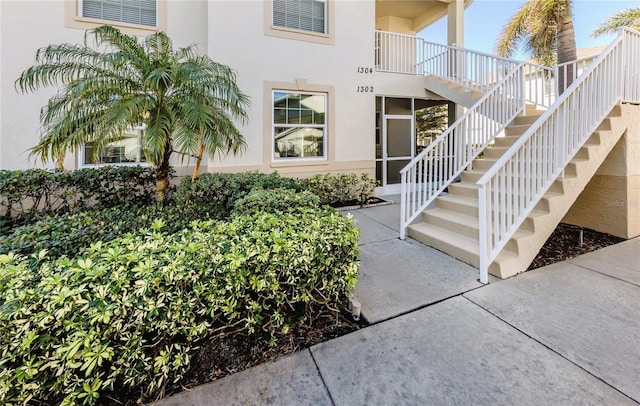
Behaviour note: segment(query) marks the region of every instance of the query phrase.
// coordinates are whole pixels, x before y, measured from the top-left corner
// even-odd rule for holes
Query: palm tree
[[[213,157],[216,153],[239,153],[247,144],[232,120],[244,122],[247,118],[248,97],[237,88],[235,72],[227,66],[215,62],[207,56],[199,55],[195,45],[174,50],[170,38],[162,32],[149,35],[141,42],[137,37],[126,35],[111,26],[102,26],[87,32],[83,45],[70,44],[52,45],[38,50],[35,65],[24,71],[15,84],[23,93],[47,86],[63,85],[41,110],[42,134],[41,141],[30,151],[44,161],[58,158],[66,152],[76,150],[91,141],[96,157],[129,127],[142,124],[146,127],[142,141],[145,158],[156,167],[157,202],[163,202],[167,190],[171,156],[175,151],[183,157],[198,156],[202,145]],[[93,47],[88,45],[89,37],[94,39]]]
[[[592,34],[592,36],[597,37],[601,35],[614,32],[623,27],[629,27],[640,31],[640,7],[633,7],[615,13],[604,20],[601,24]]]
[[[573,61],[577,59],[574,27],[572,19],[572,0],[528,0],[507,23],[503,28],[496,43],[497,54],[507,57],[512,56],[520,44],[524,41],[524,48],[538,62],[547,66]],[[573,66],[570,65],[566,70],[559,70],[558,89],[559,93],[563,92],[565,82],[564,75],[567,75],[566,86],[570,85],[573,79]]]

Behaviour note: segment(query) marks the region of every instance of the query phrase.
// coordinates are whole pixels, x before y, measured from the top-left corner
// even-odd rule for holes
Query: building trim
[[[105,20],[83,17],[79,11],[79,4],[78,0],[65,0],[64,5],[65,27],[76,29],[89,30],[102,25],[110,25],[117,28],[122,32],[129,35],[142,36],[146,36],[155,32],[166,31],[167,23],[167,0],[157,0],[157,14],[156,27]]]
[[[264,35],[272,37],[296,40],[321,44],[328,45],[335,45],[335,12],[336,0],[327,0],[326,30],[325,34],[288,28],[273,25],[273,0],[264,0]]]
[[[304,79],[296,78],[294,82],[263,81],[263,161],[265,166],[275,169],[291,167],[306,167],[310,166],[321,167],[325,167],[335,161],[335,87],[330,85],[320,85],[310,84]],[[299,159],[288,161],[274,161],[273,152],[273,92],[278,90],[296,92],[307,92],[324,93],[327,97],[326,101],[327,105],[325,116],[326,157],[322,159],[308,159],[310,160]]]

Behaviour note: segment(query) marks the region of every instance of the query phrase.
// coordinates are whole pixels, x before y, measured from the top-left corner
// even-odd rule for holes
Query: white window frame
[[[276,3],[280,1],[296,1],[299,3],[304,0],[273,0],[273,5],[271,19],[271,24],[275,29],[288,30],[299,32],[307,34],[318,35],[328,35],[328,29],[329,9],[328,0],[309,0],[316,3],[323,3],[324,7],[323,24],[323,28],[322,32],[302,28],[298,25],[299,26],[294,26],[282,25],[276,24],[275,18],[276,12]],[[303,17],[300,13],[297,18],[299,19]],[[307,17],[312,18],[312,15]]]
[[[321,92],[275,89],[271,91],[271,143],[270,152],[273,163],[290,162],[328,161],[328,145],[329,139],[327,130],[328,126],[328,100],[329,96],[327,93]],[[275,93],[281,93],[322,96],[324,103],[324,124],[287,124],[275,123],[274,105]],[[275,157],[275,141],[276,127],[283,128],[322,128],[323,136],[322,148],[323,148],[322,156],[304,157]]]
[[[121,20],[114,20],[106,18],[103,16],[99,17],[85,16],[84,13],[84,6],[85,0],[77,0],[77,14],[80,18],[89,20],[109,22],[115,25],[120,25],[120,24],[133,26],[140,27],[146,29],[156,29],[159,25],[159,0],[154,0],[155,6],[155,20],[154,25],[147,24],[126,22]],[[103,3],[109,0],[93,0]]]
[[[100,19],[88,17],[83,17],[82,8],[82,0],[65,0],[64,5],[65,27],[73,29],[90,30],[102,25],[108,24],[117,28],[122,32],[128,35],[133,35],[143,37],[161,31],[166,31],[167,7],[167,0],[154,0],[156,4],[156,26],[143,25]]]
[[[92,168],[110,166],[152,166],[149,162],[145,161],[135,162],[129,162],[107,163],[98,163],[94,164],[90,163],[89,164],[85,163],[85,150],[86,144],[83,144],[79,150],[77,155],[78,157],[78,168]],[[144,132],[146,129],[146,124],[141,126],[133,126],[128,128],[129,131],[140,131]],[[143,151],[140,152],[144,155]]]

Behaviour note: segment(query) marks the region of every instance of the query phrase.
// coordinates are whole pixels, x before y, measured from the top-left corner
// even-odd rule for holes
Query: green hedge
[[[7,234],[0,236],[0,254],[14,253],[27,256],[44,249],[48,250],[49,256],[55,258],[65,255],[73,257],[84,248],[97,241],[109,241],[129,232],[145,232],[151,229],[154,220],[163,222],[165,232],[173,233],[187,227],[190,221],[198,218],[194,212],[189,212],[183,207],[166,206],[162,208],[153,206],[116,207],[99,210],[92,210],[69,214],[65,213],[42,216],[27,224],[14,228]]]
[[[228,217],[234,208],[235,202],[243,198],[255,189],[270,189],[283,188],[298,191],[302,189],[300,183],[295,179],[282,177],[276,172],[269,174],[264,174],[256,171],[233,174],[227,173],[206,173],[199,176],[192,183],[190,178],[185,178],[181,183],[175,195],[176,204],[184,204],[201,213],[208,218],[214,218],[223,219]]]
[[[55,404],[95,403],[101,392],[115,388],[141,386],[147,394],[181,377],[189,365],[191,351],[201,340],[239,330],[266,330],[276,337],[287,332],[291,325],[302,321],[307,306],[327,306],[346,295],[356,283],[358,259],[358,232],[349,220],[332,211],[302,208],[302,215],[287,213],[238,216],[227,222],[200,222],[173,235],[157,232],[146,235],[128,235],[106,243],[96,243],[75,259],[63,257],[50,263],[43,252],[31,260],[11,254],[0,256],[0,344],[3,350],[0,360],[0,403],[45,402]]]
[[[304,208],[315,208],[319,207],[319,197],[309,191],[303,191],[298,193],[294,190],[290,189],[276,188],[278,189],[257,189],[250,192],[249,194],[235,202],[232,215],[249,215],[261,212],[266,213],[274,213],[297,212]]]
[[[120,206],[137,206],[155,203],[155,173],[152,168],[137,166],[108,166],[106,167],[81,169],[73,171],[49,171],[40,169],[26,170],[0,170],[0,218],[2,218],[6,228],[15,223],[22,223],[38,215],[59,212],[76,212],[90,208],[104,208]]]
[[[318,174],[306,179],[301,180],[302,187],[318,196],[321,204],[337,205],[342,204],[364,204],[368,202],[369,198],[374,196],[374,190],[377,185],[377,181],[366,174]]]

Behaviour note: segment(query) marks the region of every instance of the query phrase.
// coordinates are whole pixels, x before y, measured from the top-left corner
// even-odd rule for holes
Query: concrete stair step
[[[478,218],[439,208],[425,210],[422,214],[422,218],[423,222],[429,224],[463,235],[463,236],[477,240],[479,232]]]
[[[486,170],[484,170],[473,168],[475,169],[471,170],[463,171],[460,175],[462,182],[466,182],[475,183],[486,173]]]
[[[479,267],[479,258],[478,251],[479,245],[477,239],[470,238],[432,224],[422,223],[409,226],[407,231],[409,236],[427,245],[444,252],[462,261],[475,267]]]
[[[504,130],[504,134],[507,136],[520,136],[526,132],[531,126],[531,124],[525,124],[521,125],[511,125],[507,126]]]
[[[492,147],[487,147],[484,151],[484,157],[487,158],[492,158],[497,160],[499,158],[508,150],[508,147],[500,146],[494,146]]]
[[[474,159],[472,163],[474,170],[481,170],[486,171],[490,169],[495,163],[498,159],[499,158],[493,158],[489,157],[485,157]]]
[[[478,186],[474,183],[468,182],[464,182],[453,183],[448,186],[448,190],[450,195],[468,197],[477,199],[478,195]]]
[[[536,113],[535,114],[523,115],[516,117],[512,123],[514,125],[526,125],[530,126],[532,124],[542,115],[542,111],[536,111]]]
[[[501,137],[496,137],[494,141],[494,145],[497,147],[509,147],[513,145],[520,137],[520,135],[509,135]]]
[[[445,209],[459,213],[465,215],[478,218],[478,202],[477,198],[473,198],[457,196],[449,194],[445,196],[440,196],[435,199],[435,204],[437,208]]]

